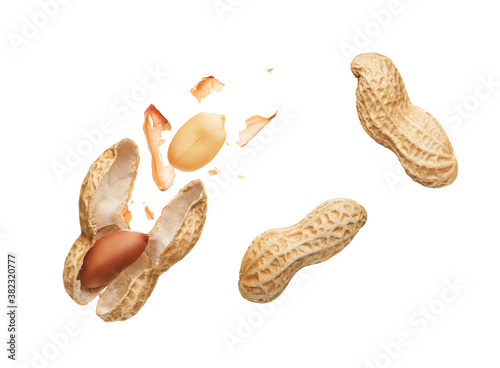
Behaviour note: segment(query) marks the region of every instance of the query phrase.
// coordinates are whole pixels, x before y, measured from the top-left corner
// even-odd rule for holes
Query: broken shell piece
[[[269,73],[271,73],[273,70],[273,68],[271,68],[266,71]]]
[[[208,96],[212,91],[220,92],[225,85],[216,79],[212,76],[207,77],[203,77],[201,81],[196,84],[190,91],[193,96],[200,102],[204,98]]]
[[[221,174],[221,171],[218,169],[214,167],[214,169],[210,170],[209,171],[209,175],[211,176]]]
[[[265,118],[261,116],[257,115],[252,116],[246,120],[246,128],[242,131],[239,132],[239,139],[240,139],[237,143],[240,147],[244,147],[259,131],[263,128],[276,116],[278,111],[269,118]]]
[[[145,111],[145,117],[143,129],[151,156],[152,173],[153,179],[160,190],[164,191],[170,188],[173,184],[175,176],[175,172],[173,167],[169,165],[165,166],[161,152],[159,150],[164,141],[161,134],[165,130],[171,131],[171,126],[167,119],[151,104]]]
[[[126,222],[129,223],[132,219],[132,215],[128,207],[128,205],[126,205],[123,211],[122,215]]]
[[[154,104],[150,104],[150,106],[146,109],[144,113],[145,117],[150,117],[153,128],[160,127],[162,127],[162,130],[166,130],[170,131],[171,130],[171,126],[167,119],[161,114],[159,110],[155,108]]]
[[[91,289],[83,288],[77,278],[83,263],[84,257],[93,245],[100,239],[107,235],[122,229],[129,229],[129,224],[122,215],[125,207],[130,198],[139,162],[139,155],[137,146],[131,139],[124,139],[106,150],[91,166],[81,186],[79,205],[79,210],[81,233],[68,253],[65,263],[63,275],[64,286],[69,296],[79,304],[85,305],[97,296],[104,286]]]
[[[146,216],[148,220],[153,220],[154,218],[154,213],[150,210],[149,206],[145,206],[144,211],[145,209]]]

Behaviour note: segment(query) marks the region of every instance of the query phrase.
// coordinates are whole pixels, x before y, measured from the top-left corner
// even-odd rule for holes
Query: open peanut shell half
[[[78,276],[86,254],[99,239],[113,232],[123,229],[129,229],[129,225],[123,216],[123,211],[130,198],[139,162],[138,148],[132,140],[124,139],[106,150],[91,166],[82,184],[79,202],[81,233],[70,250],[65,262],[63,277],[65,289],[71,298],[79,304],[87,304],[100,294],[97,306],[97,315],[107,322],[125,320],[135,315],[142,307],[152,292],[160,275],[185,256],[194,247],[200,236],[206,219],[207,199],[203,183],[199,180],[189,182],[167,205],[149,234],[148,242],[144,251],[138,259],[124,270],[106,286],[90,289],[82,287]]]

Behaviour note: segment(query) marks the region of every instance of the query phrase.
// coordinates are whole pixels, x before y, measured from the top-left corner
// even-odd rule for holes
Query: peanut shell
[[[135,262],[120,273],[109,285],[91,289],[83,288],[78,277],[85,255],[97,240],[120,229],[129,229],[129,225],[123,216],[124,210],[130,198],[139,162],[139,156],[136,144],[131,139],[124,139],[106,150],[91,166],[81,188],[79,201],[81,233],[71,248],[66,258],[63,275],[64,286],[69,296],[79,304],[87,304],[100,294],[97,310],[97,315],[106,322],[125,320],[135,315],[142,307],[152,292],[160,275],[185,256],[195,245],[201,234],[206,217],[207,199],[203,183],[199,180],[192,181],[182,189],[163,210],[161,215],[148,235],[149,237],[145,250]]]
[[[357,99],[356,105],[359,118],[365,131],[378,143],[394,152],[408,175],[415,181],[427,187],[437,188],[449,185],[457,178],[458,164],[451,144],[443,128],[433,116],[420,108],[411,104],[403,81],[396,67],[390,59],[382,55],[374,53],[365,53],[355,57],[351,65],[351,69],[358,82],[356,93]]]
[[[115,231],[123,229],[129,229],[129,223],[122,217],[123,210],[130,198],[137,172],[139,161],[139,155],[137,146],[131,139],[124,139],[106,150],[91,166],[81,186],[79,204],[79,214],[81,233],[70,250],[66,258],[63,275],[64,286],[69,296],[79,304],[83,305],[87,304],[96,297],[103,288],[86,289],[81,287],[81,283],[77,278],[87,252],[97,240]]]
[[[366,209],[351,199],[332,199],[321,204],[298,223],[288,227],[269,230],[255,238],[245,253],[241,265],[238,284],[241,295],[249,301],[260,303],[267,303],[277,298],[284,290],[296,272],[306,266],[326,261],[338,253],[348,245],[367,220]]]
[[[149,240],[144,252],[137,261],[122,272],[106,289],[101,295],[97,307],[97,315],[105,321],[112,321],[125,320],[135,315],[142,307],[151,294],[160,276],[176,263],[183,259],[191,250],[197,242],[201,234],[206,219],[207,203],[207,198],[203,184],[200,180],[194,180],[184,187],[179,193],[163,210],[153,229],[149,233]]]

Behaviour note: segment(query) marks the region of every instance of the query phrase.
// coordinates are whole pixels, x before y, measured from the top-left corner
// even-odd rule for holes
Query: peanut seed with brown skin
[[[108,284],[122,271],[133,263],[142,253],[146,247],[148,240],[148,235],[135,231],[123,229],[107,235],[97,241],[87,253],[84,259],[83,264],[78,276],[84,288],[94,288],[104,286]]]

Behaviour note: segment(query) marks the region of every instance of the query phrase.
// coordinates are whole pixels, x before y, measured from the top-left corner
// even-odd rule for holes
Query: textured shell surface
[[[356,56],[351,64],[351,69],[358,82],[356,93],[357,99],[356,104],[359,118],[364,129],[376,142],[393,151],[409,176],[415,181],[427,187],[438,188],[451,184],[456,178],[458,170],[458,164],[451,144],[443,128],[433,116],[422,109],[411,104],[402,78],[394,64],[390,59],[382,55],[374,53],[367,53]]]
[[[71,248],[66,258],[63,273],[63,280],[65,289],[69,296],[79,304],[87,304],[97,296],[103,287],[88,289],[82,287],[80,282],[77,278],[86,254],[96,241],[101,237],[112,231],[129,228],[128,224],[121,215],[124,207],[130,197],[139,161],[138,147],[131,139],[123,139],[103,152],[91,166],[81,186],[79,201],[79,213],[81,233]],[[108,196],[110,183],[120,181],[120,189],[116,196]],[[106,202],[98,203],[101,197],[107,197]],[[125,171],[126,175],[122,175]]]
[[[159,276],[189,253],[200,237],[205,222],[207,207],[207,198],[204,186],[201,180],[194,180],[181,189],[165,208],[150,233],[146,248],[139,258],[124,270],[107,286],[89,289],[83,287],[78,277],[85,256],[97,240],[117,230],[130,228],[123,216],[123,210],[130,199],[139,161],[138,146],[130,139],[124,139],[107,149],[91,166],[82,184],[79,202],[81,233],[71,248],[66,258],[63,273],[64,286],[69,296],[79,304],[86,304],[99,295],[96,313],[102,319],[108,322],[125,320],[135,315],[144,305],[158,281]]]
[[[97,306],[97,315],[105,321],[109,322],[126,320],[138,313],[148,299],[156,285],[160,276],[176,263],[183,259],[194,247],[201,235],[206,218],[207,204],[207,198],[204,186],[201,180],[194,180],[181,189],[176,197],[171,200],[169,204],[165,206],[159,218],[149,234],[149,239],[145,250],[139,259],[120,274],[102,293]]]
[[[363,207],[351,199],[334,199],[322,203],[298,223],[289,227],[269,230],[258,236],[251,244],[244,255],[240,270],[239,288],[243,297],[254,302],[264,303],[276,299],[284,290],[295,273],[303,267],[328,260],[347,246],[367,220],[367,214]]]

